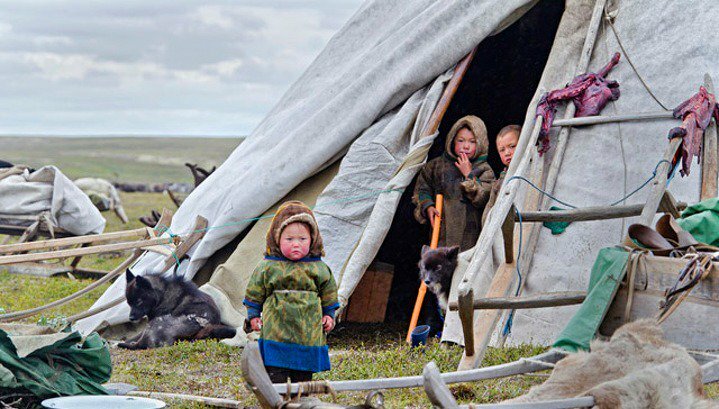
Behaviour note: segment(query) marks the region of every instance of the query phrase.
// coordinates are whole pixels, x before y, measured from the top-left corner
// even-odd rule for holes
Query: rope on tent
[[[521,267],[520,263],[522,252],[522,244],[523,240],[522,233],[523,232],[521,211],[515,208],[519,229],[518,241],[519,241],[516,260],[516,271],[518,278],[518,284],[515,293],[515,297],[518,296],[521,289],[523,277],[521,273]],[[654,169],[650,178],[624,197],[610,204],[609,206],[615,206],[624,201],[642,189],[652,181],[656,177],[658,168],[664,162],[669,163],[669,161],[662,159],[657,164]],[[577,208],[577,207],[559,199],[538,187],[533,183],[527,179],[521,176],[512,176],[506,181],[508,183],[513,180],[521,180],[527,183],[533,188],[542,194],[554,200],[559,203],[572,208]],[[502,332],[504,336],[510,335],[514,316],[516,310],[512,310],[507,319],[506,323]],[[676,167],[672,171],[670,176],[667,182],[667,186],[675,175]]]
[[[639,73],[636,67],[631,60],[625,48],[613,23],[612,18],[606,8],[605,8],[604,12],[605,16],[605,20],[609,25],[616,39],[618,44],[630,66],[644,87],[650,95],[663,109],[667,111],[671,111],[671,109],[667,108],[657,97],[650,88],[647,83]]]

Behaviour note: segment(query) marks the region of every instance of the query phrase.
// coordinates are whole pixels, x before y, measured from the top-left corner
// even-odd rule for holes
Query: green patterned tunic
[[[328,350],[322,324],[323,315],[334,316],[334,312],[339,306],[337,299],[337,287],[329,267],[319,258],[307,257],[297,261],[291,261],[283,257],[266,256],[255,269],[248,285],[244,302],[248,309],[248,318],[252,319],[261,315],[263,323],[259,344],[265,365],[314,372],[330,370]]]

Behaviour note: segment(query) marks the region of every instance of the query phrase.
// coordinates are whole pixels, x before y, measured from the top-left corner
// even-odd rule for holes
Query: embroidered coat
[[[430,161],[423,166],[418,177],[413,196],[413,202],[416,206],[414,216],[421,223],[427,223],[426,209],[434,205],[436,194],[443,194],[443,212],[440,230],[439,246],[459,245],[461,251],[467,250],[475,245],[481,230],[481,221],[482,213],[490,195],[494,174],[487,161],[488,141],[486,128],[482,120],[475,116],[465,116],[456,122],[447,135],[444,155]],[[470,159],[473,168],[466,179],[455,165],[458,158],[453,149],[454,138],[459,130],[464,127],[470,128],[477,142],[476,154]]]
[[[312,212],[300,202],[292,201],[281,206],[273,220],[267,235],[267,251],[264,258],[255,269],[249,281],[244,302],[250,319],[261,316],[263,321],[259,343],[260,351],[265,365],[304,371],[318,372],[330,369],[328,348],[321,320],[324,315],[333,316],[339,305],[337,298],[337,287],[330,269],[321,259],[323,252],[321,238]],[[294,222],[302,222],[310,227],[312,242],[308,256],[295,262],[285,258],[279,250],[279,238],[284,227]]]

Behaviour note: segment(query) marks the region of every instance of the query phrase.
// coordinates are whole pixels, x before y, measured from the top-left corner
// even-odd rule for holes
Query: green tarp
[[[0,328],[0,389],[20,389],[28,391],[40,398],[83,394],[102,395],[109,393],[100,385],[109,380],[111,373],[111,363],[109,350],[105,341],[96,333],[92,333],[84,341],[78,332],[68,333],[64,336],[50,335],[36,335],[32,341],[37,342],[37,337],[49,337],[54,342],[36,349],[23,351],[23,345],[16,345],[24,337],[15,337]]]
[[[719,246],[719,198],[712,198],[688,207],[683,211],[680,219],[677,219],[678,224],[685,230],[692,234],[699,242],[715,246]]]
[[[553,346],[571,352],[576,352],[580,350],[589,351],[590,342],[594,337],[611,303],[624,276],[629,253],[621,248],[613,247],[601,249],[593,266],[590,278],[587,297],[571,320],[558,337]]]

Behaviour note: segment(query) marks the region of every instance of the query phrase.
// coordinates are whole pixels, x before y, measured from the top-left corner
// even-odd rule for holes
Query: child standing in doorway
[[[264,364],[273,383],[285,383],[288,378],[293,382],[312,381],[312,373],[330,370],[330,365],[326,335],[334,326],[334,315],[339,305],[337,298],[337,287],[329,267],[320,259],[323,255],[323,244],[315,218],[311,210],[300,201],[289,201],[280,206],[272,221],[266,237],[267,249],[264,258],[255,269],[248,284],[244,301],[252,329],[260,332],[259,346]]]
[[[444,154],[440,157],[433,159],[423,166],[418,177],[412,201],[416,205],[415,218],[422,224],[428,220],[433,227],[438,213],[434,202],[436,194],[443,194],[444,198],[442,222],[440,228],[439,246],[459,246],[461,251],[467,250],[475,245],[481,230],[481,218],[482,212],[489,198],[494,175],[492,170],[487,162],[488,142],[486,126],[480,118],[470,115],[462,118],[455,123],[447,135]]]
[[[499,177],[493,184],[489,200],[483,212],[482,221],[484,224],[490,210],[494,205],[496,201],[507,171],[513,157],[521,132],[521,126],[517,125],[507,125],[500,130],[495,140],[496,146],[501,160],[504,167]]]

